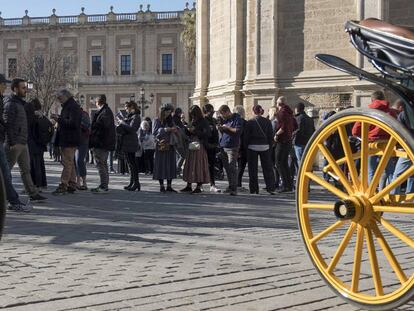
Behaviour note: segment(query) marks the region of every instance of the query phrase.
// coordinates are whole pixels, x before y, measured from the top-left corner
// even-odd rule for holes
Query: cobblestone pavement
[[[50,187],[46,194],[50,199],[46,204],[36,206],[31,214],[8,213],[6,233],[1,244],[2,250],[0,270],[0,306],[8,310],[222,310],[247,310],[325,310],[348,311],[357,310],[334,295],[323,282],[307,258],[297,227],[293,195],[261,196],[241,195],[235,198],[227,195],[205,193],[201,195],[159,194],[157,184],[148,178],[142,178],[143,192],[131,193],[121,190],[128,177],[111,175],[112,190],[109,194],[97,195],[86,193],[54,197],[48,194],[57,184],[59,167],[49,162]],[[90,168],[90,187],[97,179],[96,171]],[[414,308],[413,303],[400,309],[406,311]],[[176,182],[177,189],[185,184]],[[20,183],[20,177],[15,177],[16,182]]]

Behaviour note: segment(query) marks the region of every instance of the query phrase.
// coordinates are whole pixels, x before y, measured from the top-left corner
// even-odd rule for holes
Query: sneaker
[[[248,190],[246,188],[242,187],[237,187],[237,191],[240,192],[248,192]]]
[[[38,194],[36,194],[31,196],[30,197],[30,201],[33,202],[38,202],[47,200],[47,198],[42,196]]]
[[[210,187],[210,192],[221,193],[221,190],[217,188],[217,187],[213,185],[213,186]]]
[[[195,188],[191,193],[193,194],[197,194],[202,193],[202,190],[199,188]]]
[[[67,187],[61,184],[61,186],[60,184],[56,190],[51,193],[54,195],[63,195],[68,193],[67,191]]]
[[[91,192],[97,194],[108,193],[108,191],[109,191],[107,187],[106,189],[99,187],[92,189]]]
[[[194,190],[190,187],[187,186],[179,191],[182,193],[190,193]]]
[[[25,204],[21,202],[18,203],[10,204],[9,203],[8,208],[9,210],[19,212],[27,212],[27,213],[32,211],[33,210],[33,206],[30,204]]]

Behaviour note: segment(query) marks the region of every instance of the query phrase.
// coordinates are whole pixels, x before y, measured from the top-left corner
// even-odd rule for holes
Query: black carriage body
[[[404,103],[404,109],[408,117],[412,129],[414,129],[414,40],[407,39],[394,34],[362,26],[358,22],[348,21],[345,25],[345,30],[349,33],[351,42],[354,46],[362,55],[366,56],[376,69],[382,74],[378,75],[367,72],[340,58],[332,55],[322,54],[316,55],[316,59],[333,68],[373,83],[389,90],[399,97]]]

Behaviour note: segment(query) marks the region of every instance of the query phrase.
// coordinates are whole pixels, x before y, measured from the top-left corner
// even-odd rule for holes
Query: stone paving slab
[[[264,195],[252,196],[243,194],[235,197],[207,192],[201,195],[159,194],[157,183],[146,177],[141,179],[143,192],[132,193],[121,190],[128,180],[127,176],[111,175],[112,190],[109,194],[97,195],[85,192],[56,198],[47,193],[49,202],[35,206],[33,213],[27,214],[8,213],[0,260],[0,306],[6,310],[185,310],[255,310],[310,310],[357,310],[340,299],[327,287],[309,261],[297,228],[293,194],[273,196]],[[58,184],[59,168],[56,164],[48,162],[49,192]],[[90,166],[90,185],[97,181],[96,171]],[[400,310],[414,310],[414,303],[400,308]],[[412,224],[401,222],[406,230],[412,230]],[[332,248],[338,243],[337,237],[331,237]],[[184,187],[183,182],[176,182],[176,189]],[[413,256],[405,254],[404,260],[409,262]],[[19,184],[20,178],[14,174],[14,180]],[[345,258],[349,265],[353,258]]]

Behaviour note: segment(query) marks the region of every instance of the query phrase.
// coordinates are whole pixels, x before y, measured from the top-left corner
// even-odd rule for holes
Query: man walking
[[[109,151],[110,152],[115,150],[116,135],[113,112],[107,104],[105,95],[100,95],[96,100],[96,106],[98,110],[95,114],[92,121],[90,142],[90,146],[93,150],[95,156],[96,164],[100,177],[100,185],[91,192],[98,193],[107,192],[109,183],[108,160]]]
[[[5,79],[4,75],[0,74],[0,170],[2,173],[5,186],[7,200],[9,204],[8,207],[10,210],[30,212],[32,209],[31,205],[26,205],[21,202],[17,193],[13,186],[12,181],[10,169],[7,159],[4,147],[5,135],[5,123],[3,118],[4,106],[4,99],[3,94],[7,87],[6,83],[12,82]]]
[[[76,190],[76,174],[74,158],[77,147],[79,146],[81,133],[81,109],[79,104],[75,100],[70,92],[64,89],[57,93],[57,99],[62,105],[61,116],[54,114],[50,117],[58,123],[57,135],[56,140],[61,152],[63,168],[61,176],[61,183],[53,193],[55,195],[60,195],[68,193],[74,193]]]
[[[219,113],[223,119],[223,123],[217,127],[222,134],[220,141],[220,147],[223,148],[223,152],[222,156],[223,160],[223,164],[228,178],[229,186],[228,190],[226,192],[230,193],[230,195],[237,195],[238,176],[237,165],[238,158],[239,154],[240,144],[240,140],[242,128],[242,120],[239,114],[231,112],[229,106],[224,105],[219,108]]]
[[[21,176],[25,188],[26,194],[28,192],[31,202],[42,201],[47,199],[39,194],[33,183],[30,172],[30,159],[28,147],[28,125],[27,114],[24,106],[29,104],[23,99],[26,97],[27,89],[27,84],[25,80],[21,79],[14,79],[11,84],[11,89],[13,93],[10,97],[6,98],[3,115],[4,119],[6,134],[6,138],[5,147],[10,169],[11,170],[17,162],[19,167]]]

